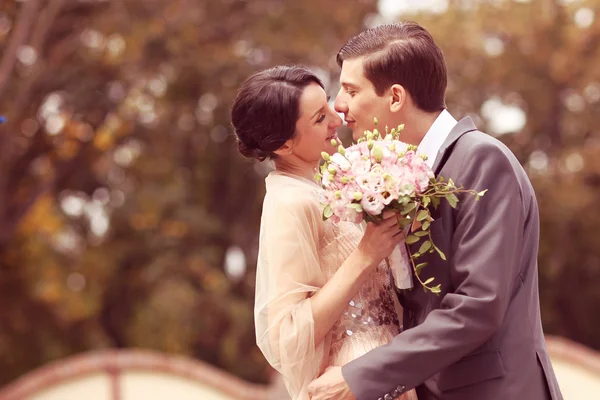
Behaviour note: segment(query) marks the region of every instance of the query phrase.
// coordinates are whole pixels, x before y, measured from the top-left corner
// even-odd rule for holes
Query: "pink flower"
[[[407,155],[404,160],[407,164],[406,166],[412,171],[413,177],[413,182],[415,189],[417,193],[422,193],[428,188],[430,180],[434,177],[433,171],[431,169],[422,158],[411,151]]]
[[[417,175],[416,173],[415,185],[417,193],[422,193],[427,190],[431,177],[427,172],[428,171],[418,171]]]
[[[428,188],[433,173],[421,157],[416,154],[414,150],[410,150],[407,144],[399,141],[386,139],[374,141],[371,151],[366,141],[346,148],[344,154],[336,153],[332,155],[323,173],[322,184],[327,195],[323,203],[331,208],[333,214],[331,218],[334,222],[345,221],[359,222],[363,220],[364,214],[378,215],[395,200],[405,196],[413,198]]]
[[[389,148],[384,148],[383,151],[383,158],[380,164],[381,164],[384,169],[389,172],[388,169],[395,165],[398,159],[398,157],[397,153],[389,150]]]
[[[402,156],[398,158],[398,163],[403,166],[409,166],[413,165],[416,154],[412,151],[406,151]]]

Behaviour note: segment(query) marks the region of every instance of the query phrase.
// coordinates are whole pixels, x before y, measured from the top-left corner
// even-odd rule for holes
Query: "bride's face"
[[[313,163],[318,162],[321,158],[321,152],[334,153],[336,149],[331,143],[331,140],[337,137],[336,129],[342,125],[342,120],[329,104],[325,91],[317,83],[311,83],[304,90],[300,99],[300,115],[296,125],[296,133],[293,139],[289,142],[291,152],[294,156],[307,163]]]

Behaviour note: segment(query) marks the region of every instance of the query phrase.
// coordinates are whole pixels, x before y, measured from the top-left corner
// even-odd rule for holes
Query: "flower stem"
[[[422,287],[428,290],[433,292],[431,288],[424,283],[417,272],[416,267],[413,256],[411,253],[410,248],[411,247],[407,246],[406,247],[409,257],[410,261],[413,268],[414,274],[418,280]]]

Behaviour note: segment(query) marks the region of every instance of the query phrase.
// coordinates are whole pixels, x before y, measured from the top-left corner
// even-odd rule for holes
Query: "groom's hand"
[[[341,367],[328,367],[320,377],[310,383],[308,387],[309,396],[311,400],[356,400],[349,387],[344,379],[341,371]]]

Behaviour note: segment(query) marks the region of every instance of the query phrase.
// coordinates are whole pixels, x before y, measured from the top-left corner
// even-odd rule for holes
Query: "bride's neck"
[[[296,163],[280,158],[275,160],[275,166],[276,170],[280,172],[289,174],[294,175],[308,179],[312,181],[316,172],[318,171],[318,162],[314,165],[309,164],[305,163]]]

